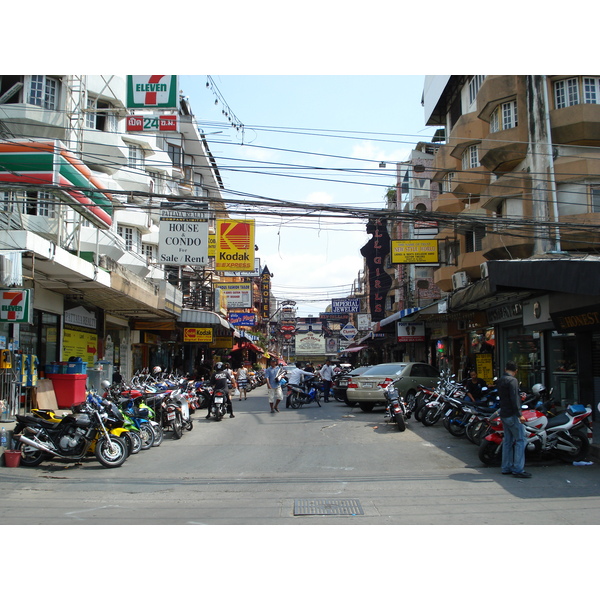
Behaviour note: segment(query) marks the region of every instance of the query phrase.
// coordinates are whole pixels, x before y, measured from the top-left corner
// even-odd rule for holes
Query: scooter
[[[568,406],[566,410],[553,417],[549,418],[537,409],[523,410],[522,415],[525,419],[526,441],[526,453],[536,458],[540,458],[546,455],[554,455],[566,461],[580,461],[586,459],[590,446],[589,437],[591,433],[590,421],[591,409],[579,404]],[[499,416],[491,420],[490,427],[492,431],[482,440],[479,452],[479,458],[486,465],[501,465],[502,455],[503,427],[502,421]]]
[[[287,386],[291,389],[290,396],[290,406],[295,409],[297,409],[304,405],[310,404],[314,402],[320,407],[321,407],[320,401],[322,393],[321,387],[314,377],[313,378],[307,379],[302,386],[292,385]]]
[[[216,390],[218,391],[214,391],[210,408],[210,415],[215,417],[216,421],[221,421],[227,412],[227,397],[226,393],[221,390]]]

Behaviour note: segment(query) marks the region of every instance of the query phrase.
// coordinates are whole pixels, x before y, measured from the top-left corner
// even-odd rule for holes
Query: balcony
[[[516,96],[522,98],[526,98],[526,81],[523,76],[511,75],[497,75],[493,76],[487,75],[477,94],[477,103],[479,110],[479,118],[489,122],[491,113],[494,111],[498,104]]]
[[[566,251],[590,251],[597,252],[597,248],[600,243],[600,232],[590,231],[589,226],[600,228],[600,213],[589,213],[573,214],[559,217],[559,221],[561,225],[561,250]],[[563,224],[573,225],[574,229],[565,228]],[[578,229],[576,225],[586,225],[586,229]]]
[[[490,183],[486,190],[483,191],[482,196],[485,199],[482,206],[489,210],[494,210],[498,202],[498,199],[511,198],[522,198],[531,192],[531,179],[529,174],[521,171],[514,171],[503,175]]]
[[[482,240],[482,254],[485,259],[490,260],[502,260],[522,258],[529,258],[533,253],[534,246],[533,237],[533,232],[530,232],[532,237],[524,237],[525,231],[519,228],[517,237],[507,233],[488,233]]]
[[[560,109],[551,110],[550,115],[552,134],[552,142],[555,144],[571,144],[596,146],[600,145],[600,105],[596,104],[580,104]]]
[[[468,146],[478,143],[487,138],[489,134],[489,124],[479,118],[476,112],[462,114],[452,129],[448,145],[452,148],[450,154],[456,159],[461,160],[463,153]]]
[[[432,208],[433,212],[452,213],[458,213],[462,211],[464,207],[463,202],[458,199],[454,194],[445,193],[440,195],[432,202]]]
[[[480,264],[485,261],[485,259],[483,251],[476,251],[474,252],[469,252],[461,253],[459,257],[458,256],[456,271],[465,271],[471,280],[480,279]]]
[[[435,284],[438,288],[444,292],[448,292],[452,291],[452,276],[457,270],[457,266],[444,266],[446,267],[441,267],[435,270],[433,278]]]
[[[485,167],[481,166],[476,168],[461,172],[456,175],[451,186],[451,192],[460,198],[464,202],[468,202],[471,197],[479,197],[489,184],[490,178],[490,173]]]
[[[433,181],[442,182],[448,172],[453,172],[461,169],[461,160],[451,155],[453,147],[446,145],[440,145],[438,151],[435,156],[434,163],[434,173],[432,179]]]
[[[526,124],[522,123],[516,127],[506,129],[493,133],[489,133],[487,138],[483,140],[479,148],[479,160],[482,165],[490,171],[510,171],[526,158],[528,147],[528,133]]]

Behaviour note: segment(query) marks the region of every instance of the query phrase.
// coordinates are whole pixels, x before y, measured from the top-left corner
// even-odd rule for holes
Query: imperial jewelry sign
[[[157,263],[161,264],[182,265],[206,265],[208,261],[208,203],[189,204],[161,203],[158,255]]]

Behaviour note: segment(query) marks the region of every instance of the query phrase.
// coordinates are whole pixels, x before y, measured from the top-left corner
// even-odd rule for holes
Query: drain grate
[[[307,515],[365,515],[359,501],[355,499],[296,499],[294,502],[294,516]]]

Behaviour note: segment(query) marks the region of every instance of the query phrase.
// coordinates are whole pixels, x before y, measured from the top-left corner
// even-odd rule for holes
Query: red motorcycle
[[[588,455],[592,433],[590,417],[593,410],[580,404],[570,405],[565,411],[549,418],[545,413],[535,409],[524,410],[521,414],[525,417],[526,441],[526,457],[537,458],[553,455],[568,462],[584,460]],[[479,458],[485,465],[500,465],[502,460],[503,425],[499,416],[491,420],[490,427],[492,431],[482,441],[479,450]]]

